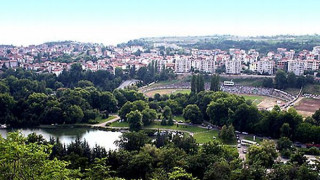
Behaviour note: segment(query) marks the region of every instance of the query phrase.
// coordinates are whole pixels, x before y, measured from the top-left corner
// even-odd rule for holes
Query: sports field
[[[277,99],[265,96],[261,96],[253,95],[242,94],[241,96],[242,96],[247,100],[251,100],[253,103],[254,104],[260,109],[271,109],[276,105],[280,105],[284,103],[284,102]],[[280,104],[277,103],[280,102]]]
[[[310,116],[315,113],[314,112],[320,108],[320,100],[318,99],[306,98],[304,98],[301,100],[294,106],[297,111],[302,115],[305,117],[308,116]]]

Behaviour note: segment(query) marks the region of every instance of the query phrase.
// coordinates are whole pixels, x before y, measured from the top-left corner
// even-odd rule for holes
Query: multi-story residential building
[[[201,59],[197,59],[192,62],[192,64],[195,70],[198,70],[204,72],[211,73],[215,73],[215,63],[214,59],[205,59],[199,58]]]
[[[176,58],[175,63],[175,72],[180,73],[189,72],[191,69],[191,60],[188,58],[184,57],[182,58]]]
[[[179,58],[176,58],[175,63],[175,72],[179,73],[190,72],[193,67],[194,70],[198,70],[204,72],[211,73],[215,73],[215,62],[213,58],[200,58],[200,57],[196,59],[192,57],[183,57]]]
[[[293,72],[294,74],[299,76],[304,74],[304,68],[305,64],[304,61],[298,60],[288,60],[287,63],[287,71],[289,72]]]
[[[275,72],[273,71],[274,69],[274,61],[270,60],[260,60],[262,61],[258,61],[257,64],[257,72],[260,72],[258,73],[262,74],[269,73],[267,74],[271,75]]]
[[[294,50],[292,50],[284,52],[285,57],[290,60],[292,60],[294,58],[295,52]]]
[[[225,62],[226,72],[228,74],[240,74],[241,68],[241,61],[239,60],[228,60]]]
[[[304,70],[309,70],[314,71],[319,69],[320,60],[319,62],[319,60],[304,60]]]
[[[320,55],[320,46],[317,46],[313,47],[312,53],[315,55]]]

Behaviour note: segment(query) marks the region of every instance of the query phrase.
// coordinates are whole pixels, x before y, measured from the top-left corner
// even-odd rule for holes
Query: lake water
[[[10,132],[18,130],[25,136],[34,132],[37,134],[41,134],[46,140],[49,140],[51,136],[52,137],[59,138],[62,144],[63,143],[68,144],[75,140],[79,136],[81,140],[85,139],[88,143],[90,147],[94,147],[95,145],[96,144],[105,148],[108,150],[110,149],[113,150],[117,149],[117,147],[114,143],[114,141],[118,140],[120,135],[122,134],[121,132],[117,132],[105,131],[96,129],[84,128],[29,128],[13,129],[7,128],[9,129],[0,129],[0,133],[2,137],[6,138],[7,133]]]

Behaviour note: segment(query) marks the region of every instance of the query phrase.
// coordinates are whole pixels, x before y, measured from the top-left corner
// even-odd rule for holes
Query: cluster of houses
[[[154,61],[160,71],[161,68],[169,68],[173,70],[177,73],[187,73],[197,71],[212,73],[225,71],[226,74],[239,74],[245,71],[253,72],[259,74],[274,74],[277,69],[282,69],[288,72],[292,72],[297,75],[302,75],[306,71],[316,71],[319,69],[320,57],[320,46],[314,47],[312,51],[304,50],[297,53],[292,50],[288,50],[284,48],[278,48],[276,52],[271,51],[265,55],[261,55],[254,48],[247,51],[240,49],[232,48],[228,51],[224,51],[219,49],[208,50],[190,49],[184,49],[178,46],[174,44],[160,43],[154,43],[153,47],[147,49],[141,46],[120,47],[112,46],[105,46],[101,44],[97,44],[73,42],[58,42],[54,43],[47,43],[39,45],[31,45],[26,47],[6,46],[4,45],[0,46],[0,68],[17,68],[19,67],[40,72],[50,72],[59,75],[64,69],[69,70],[72,64],[77,62],[82,64],[83,69],[92,71],[103,70],[114,72],[116,68],[128,69],[134,66],[136,70],[147,65]],[[162,49],[170,48],[172,53],[169,54]],[[183,53],[176,53],[181,50],[183,49]]]

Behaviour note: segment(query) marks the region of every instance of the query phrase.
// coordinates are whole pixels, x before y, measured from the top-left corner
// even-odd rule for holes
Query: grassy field
[[[263,96],[247,95],[240,95],[242,96],[246,99],[244,100],[251,100],[253,104],[257,105],[265,99],[265,97]]]
[[[303,92],[307,94],[314,94],[319,95],[320,93],[320,85],[315,84],[311,85],[309,85],[311,84],[307,85],[303,88]]]
[[[117,121],[112,123],[108,126],[111,127],[129,127],[129,126],[128,122],[121,122]]]
[[[284,92],[286,92],[293,95],[298,95],[300,91],[300,89],[298,88],[288,88],[284,90],[286,91]]]
[[[197,143],[202,144],[212,141],[213,141],[213,137],[216,137],[218,140],[218,131],[216,130],[207,130],[207,131],[196,133],[195,133],[193,137],[196,139]]]
[[[185,122],[185,120],[183,116],[181,115],[177,116],[174,116],[173,119],[177,121],[181,121]]]
[[[189,89],[158,89],[150,91],[149,91],[144,94],[149,97],[155,97],[153,96],[157,93],[161,95],[168,94],[166,95],[175,94],[181,93],[184,94],[189,93],[192,91]]]
[[[176,130],[187,131],[193,133],[208,131],[206,129],[198,127],[186,125],[174,125],[170,126],[166,125],[167,126],[161,125],[159,121],[155,121],[157,122],[154,122],[150,125],[144,127],[147,128],[154,128],[165,129]],[[129,126],[128,122],[115,122],[111,124],[110,127],[129,127]]]
[[[145,127],[146,129],[150,128],[159,129],[165,129],[181,131],[187,131],[191,133],[193,133],[193,137],[194,137],[197,143],[201,144],[213,141],[213,136],[215,136],[217,140],[221,141],[218,137],[218,130],[207,130],[207,129],[194,126],[184,125],[180,125],[164,126],[160,124],[160,122],[156,121],[158,122],[154,122],[150,125]],[[110,127],[127,127],[130,125],[126,122],[115,122],[111,124]],[[233,143],[227,143],[233,145],[237,143],[235,142],[231,142]]]
[[[164,126],[160,124],[160,122],[156,121],[158,122],[154,122],[150,125],[145,127],[146,128],[154,128],[175,130],[187,131],[193,133],[202,132],[206,131],[206,129],[198,127],[185,125],[178,125],[180,124],[176,125],[168,126],[169,125]]]
[[[320,85],[316,84],[310,84],[306,85],[303,89],[303,93],[307,94],[311,94],[320,95]],[[288,88],[284,90],[289,93],[294,95],[298,95],[298,94],[300,90],[300,88]]]
[[[182,89],[184,90],[180,89],[175,91],[171,94],[178,94],[179,93],[184,94],[188,94],[192,91],[189,89]]]

